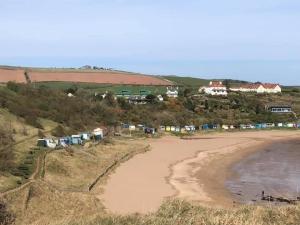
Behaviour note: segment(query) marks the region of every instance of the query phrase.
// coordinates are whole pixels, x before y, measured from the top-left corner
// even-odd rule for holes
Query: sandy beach
[[[151,151],[138,155],[126,162],[120,165],[110,177],[104,188],[104,192],[99,198],[103,199],[104,204],[108,211],[119,214],[138,213],[146,213],[155,211],[162,203],[166,198],[179,198],[215,207],[233,207],[233,200],[231,195],[225,187],[225,181],[231,174],[230,166],[262,147],[275,141],[285,140],[291,138],[300,138],[300,131],[256,131],[254,132],[217,133],[194,136],[191,140],[180,139],[179,137],[168,136],[158,139],[149,139],[145,141],[151,145]]]

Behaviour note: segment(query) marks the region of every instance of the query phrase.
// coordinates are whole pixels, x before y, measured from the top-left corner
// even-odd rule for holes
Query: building
[[[241,85],[238,87],[234,87],[230,88],[231,91],[240,92],[246,92],[263,93],[281,93],[281,88],[279,84],[263,83],[248,83],[250,84],[245,84]]]
[[[103,140],[104,134],[103,129],[99,128],[97,128],[93,130],[92,135],[92,139],[93,139],[97,141],[101,140],[102,138]]]
[[[127,99],[132,95],[130,90],[122,90],[118,93],[117,94],[116,96],[118,97],[122,97]]]
[[[37,144],[37,146],[41,147],[52,148],[52,149],[56,148],[57,144],[53,139],[49,139],[45,138],[46,139],[38,139]]]
[[[176,87],[167,87],[166,95],[170,98],[177,98],[178,96],[178,89],[180,88]]]
[[[265,107],[267,111],[269,111],[273,113],[292,113],[292,109],[291,105],[285,104],[268,104],[270,105],[266,105],[266,107]]]
[[[209,85],[208,86],[204,86],[199,88],[199,92],[201,92],[209,95],[220,96],[227,96],[227,89],[225,85],[220,81],[210,81]]]

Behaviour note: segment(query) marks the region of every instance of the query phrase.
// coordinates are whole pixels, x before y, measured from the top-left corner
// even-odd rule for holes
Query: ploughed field
[[[53,81],[62,82],[90,83],[105,84],[113,84],[136,85],[144,85],[165,86],[172,85],[172,82],[158,77],[139,74],[134,74],[125,72],[111,71],[102,71],[80,70],[62,70],[51,69],[47,70],[45,69],[39,70],[32,69],[26,70],[28,78],[32,82],[49,82]],[[9,81],[15,81],[21,83],[26,82],[25,69],[9,68],[0,68],[0,82],[5,83]]]
[[[25,75],[24,74],[24,70],[20,69],[1,69],[0,67],[0,83],[7,83],[9,81],[14,81],[20,83],[25,83],[26,81]]]

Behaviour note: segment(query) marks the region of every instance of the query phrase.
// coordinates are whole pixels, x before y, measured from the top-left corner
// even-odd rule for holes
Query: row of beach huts
[[[100,128],[96,128],[91,132],[84,132],[77,134],[72,135],[58,138],[44,138],[38,139],[37,144],[37,146],[42,147],[55,149],[56,148],[65,148],[72,145],[83,145],[86,141],[90,141],[91,140],[97,142],[101,141],[104,137],[105,134],[104,129]]]
[[[250,124],[230,125],[208,124],[204,124],[200,126],[191,125],[181,126],[173,126],[167,125],[159,126],[159,128],[149,127],[141,124],[135,125],[122,123],[120,128],[123,130],[127,130],[131,132],[139,131],[149,135],[153,135],[158,132],[163,132],[186,133],[192,133],[198,131],[221,130],[241,130],[262,129],[289,128],[300,129],[300,122],[298,123],[262,123]],[[100,128],[96,128],[91,132],[84,132],[77,134],[59,138],[44,138],[38,139],[37,146],[55,149],[56,148],[65,148],[72,145],[83,145],[85,142],[90,141],[98,142],[102,140],[107,133],[105,129]]]
[[[230,125],[208,124],[204,124],[200,126],[191,125],[181,126],[168,126],[170,125],[163,126],[159,126],[159,128],[150,128],[140,124],[139,125],[123,124],[122,127],[123,129],[127,129],[131,131],[143,130],[145,133],[152,134],[159,131],[162,132],[172,132],[185,133],[198,131],[203,130],[214,130],[218,129],[227,130],[242,129],[240,130],[253,129],[261,129],[282,128],[300,128],[300,122],[298,123],[262,123],[250,124]]]

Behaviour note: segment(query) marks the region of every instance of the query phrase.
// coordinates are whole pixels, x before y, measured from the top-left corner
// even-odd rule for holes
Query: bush
[[[30,125],[34,127],[39,129],[43,129],[43,127],[39,122],[37,117],[33,115],[28,115],[26,116],[25,117],[25,122]]]
[[[43,134],[42,130],[39,129],[38,132],[38,137],[41,138],[45,138],[46,137],[44,133]]]
[[[15,163],[14,162],[15,156],[13,148],[10,146],[6,146],[8,147],[1,147],[0,152],[0,171],[9,171],[15,167]]]
[[[15,220],[15,216],[12,213],[8,212],[6,205],[2,202],[0,202],[0,224],[3,225],[9,225],[13,224]]]
[[[6,85],[8,89],[12,91],[17,92],[19,91],[21,86],[15,82],[9,81]]]
[[[58,137],[62,137],[66,135],[66,132],[64,128],[60,125],[58,125],[51,133],[53,136]]]

